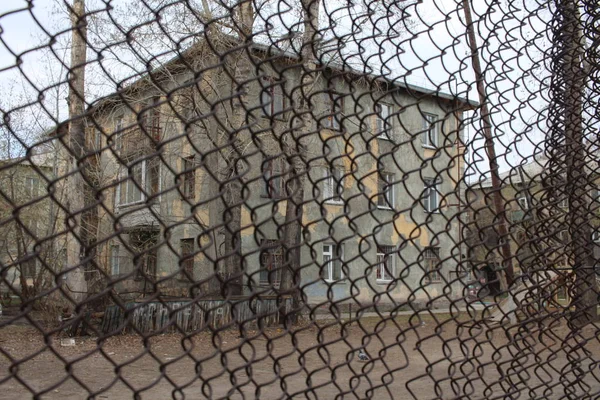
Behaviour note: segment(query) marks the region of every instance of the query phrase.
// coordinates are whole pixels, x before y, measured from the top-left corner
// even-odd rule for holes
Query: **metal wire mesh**
[[[440,398],[596,398],[600,395],[596,261],[600,252],[598,205],[598,3],[590,1],[351,0],[217,0],[47,0],[0,4],[0,82],[2,86],[0,138],[0,264],[1,270],[0,367],[1,398]]]

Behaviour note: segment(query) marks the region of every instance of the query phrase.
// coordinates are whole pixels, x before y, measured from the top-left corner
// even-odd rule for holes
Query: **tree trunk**
[[[583,97],[586,92],[586,75],[583,64],[584,54],[582,20],[575,0],[558,0],[557,5],[557,12],[562,23],[558,30],[556,43],[562,48],[562,59],[557,60],[558,82],[564,83],[564,96],[556,100],[564,111],[565,160],[566,168],[565,192],[569,195],[568,225],[571,236],[571,252],[573,256],[575,277],[572,299],[572,305],[575,309],[570,321],[573,328],[578,329],[596,320],[597,316],[598,291],[595,279],[591,219],[590,205],[588,200],[589,188],[586,160],[587,153],[584,139],[582,109],[583,111]]]
[[[243,48],[235,53],[228,64],[234,70],[229,72],[234,78],[232,91],[238,95],[232,100],[232,123],[229,129],[225,150],[225,202],[224,218],[225,232],[224,243],[225,269],[227,278],[224,294],[229,295],[240,295],[243,291],[244,274],[241,255],[242,250],[241,225],[241,215],[243,203],[242,195],[243,163],[239,161],[243,155],[240,144],[248,134],[247,123],[252,120],[248,112],[248,86],[246,82],[251,80],[252,68],[251,53]],[[254,23],[254,12],[252,4],[249,0],[241,0],[233,10],[234,24],[238,29],[238,36],[240,40],[245,42],[252,39],[252,31]]]
[[[463,0],[463,9],[465,17],[466,26],[471,53],[471,57],[476,80],[479,99],[481,107],[481,116],[483,123],[483,132],[485,140],[485,150],[488,158],[491,177],[494,212],[497,223],[497,232],[500,239],[503,262],[503,271],[499,273],[501,288],[504,292],[513,284],[514,280],[513,262],[507,226],[508,224],[501,191],[502,184],[499,175],[499,169],[495,150],[494,137],[492,133],[492,126],[485,88],[485,77],[482,71],[479,54],[471,13],[470,0]]]
[[[85,151],[85,126],[84,122],[85,102],[85,75],[87,27],[85,12],[85,0],[73,0],[71,11],[72,35],[68,101],[69,105],[69,138],[68,147],[71,154],[69,172],[78,171],[68,177],[68,206],[69,214],[67,218],[69,233],[67,239],[67,262],[69,270],[66,282],[68,286],[67,291],[73,301],[78,303],[82,301],[87,290],[82,263],[82,257],[85,252],[82,225],[82,211],[85,205],[85,195],[83,174]]]
[[[303,206],[306,175],[306,147],[301,141],[316,127],[310,109],[309,95],[315,82],[315,61],[317,57],[316,51],[319,41],[317,36],[318,30],[319,0],[301,0],[304,26],[302,50],[301,86],[300,95],[296,100],[298,109],[292,117],[301,119],[301,126],[293,131],[293,143],[283,142],[283,149],[291,166],[287,188],[286,215],[284,229],[285,266],[282,272],[280,287],[280,294],[292,296],[292,312],[283,318],[287,322],[296,323],[297,315],[302,309],[301,298],[301,259]]]

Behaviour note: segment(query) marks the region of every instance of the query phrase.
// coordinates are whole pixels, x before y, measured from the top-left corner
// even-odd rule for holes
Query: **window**
[[[194,156],[190,156],[182,159],[183,188],[182,189],[184,198],[189,199],[195,199],[195,169]]]
[[[441,281],[440,266],[439,251],[439,247],[426,247],[423,254],[425,265],[426,276],[430,282],[437,282]]]
[[[423,205],[426,212],[439,212],[439,184],[433,179],[424,179],[424,196]]]
[[[194,263],[194,259],[193,255],[194,251],[194,238],[189,238],[187,239],[180,239],[180,248],[181,260],[180,264],[181,268],[181,280],[186,278],[185,272],[189,277],[193,277]]]
[[[130,204],[142,201],[142,193],[140,189],[137,185],[143,186],[143,163],[139,163],[127,171],[127,180],[121,183],[118,187],[119,195],[119,204],[121,205]]]
[[[285,196],[285,180],[283,175],[285,170],[283,158],[275,158],[263,162],[263,177],[265,181],[265,185],[263,188],[263,196],[276,199],[281,198]]]
[[[323,279],[330,282],[341,280],[343,277],[342,264],[343,252],[341,246],[333,244],[327,244],[323,246],[323,260],[324,266],[322,274]]]
[[[332,168],[325,168],[325,182],[324,188],[323,197],[327,202],[336,203],[342,203],[343,181],[344,170],[342,168],[334,167]]]
[[[394,174],[386,172],[380,172],[378,180],[378,193],[377,204],[378,208],[385,208],[390,209],[394,207],[394,188],[393,184],[394,180]]]
[[[110,260],[111,271],[111,275],[115,276],[120,274],[120,260],[119,256],[120,252],[120,246],[118,245],[112,245],[111,247]]]
[[[592,227],[593,232],[592,233],[592,240],[595,242],[600,242],[600,227]]]
[[[123,115],[122,115],[115,117],[115,126],[113,136],[113,138],[115,145],[116,150],[121,150],[123,146],[123,119],[124,121]]]
[[[264,78],[264,88],[261,93],[261,102],[263,114],[265,116],[279,118],[277,119],[282,119],[284,115],[285,101],[284,93],[282,83],[279,83],[270,78]]]
[[[160,97],[156,96],[156,97],[151,98],[146,107],[149,107],[149,109],[145,111],[142,117],[142,125],[145,131],[145,134],[152,138],[153,140],[158,141],[160,140]]]
[[[39,179],[35,177],[28,177],[26,178],[25,179],[25,193],[28,198],[34,198],[38,196],[39,188]]]
[[[275,240],[261,240],[261,246],[263,249],[260,256],[260,285],[279,286],[280,281],[284,255],[283,247],[279,241]]]
[[[343,111],[343,98],[340,94],[333,92],[324,94],[324,103],[325,107],[324,112],[323,127],[334,130],[340,130],[341,126],[340,122],[342,117]]]
[[[395,249],[393,246],[377,246],[377,275],[376,277],[377,281],[390,281],[394,279],[395,273],[395,259],[394,255]]]
[[[156,195],[159,191],[159,163],[158,159],[153,159],[149,160],[145,160],[135,165],[127,170],[126,175],[127,179],[119,184],[117,188],[117,197],[119,205],[125,205],[137,203],[145,200],[147,196]],[[140,187],[145,189],[144,193]]]
[[[434,148],[438,147],[438,119],[437,115],[427,113],[423,113],[423,123],[422,130],[423,128],[422,139],[422,145],[426,147],[430,147]]]
[[[391,134],[392,125],[391,123],[390,116],[392,107],[387,104],[380,103],[375,105],[376,119],[376,133],[379,138],[386,139],[390,139],[392,135]]]
[[[85,128],[86,140],[86,144],[88,148],[96,151],[100,149],[102,144],[102,132],[94,126],[90,125]]]
[[[517,201],[521,210],[523,211],[527,211],[529,207],[527,197],[523,195],[519,195],[521,196],[517,197]]]

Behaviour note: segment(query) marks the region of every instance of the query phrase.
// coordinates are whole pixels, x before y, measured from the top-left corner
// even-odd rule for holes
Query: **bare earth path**
[[[587,327],[579,338],[562,341],[568,331],[564,323],[553,326],[535,326],[527,332],[514,329],[470,327],[467,318],[449,319],[449,315],[425,316],[421,321],[408,317],[385,321],[369,318],[349,326],[329,321],[297,327],[292,334],[282,329],[249,330],[246,339],[241,339],[237,331],[230,330],[214,333],[204,331],[188,337],[173,333],[153,336],[145,342],[134,334],[113,336],[98,344],[94,338],[79,338],[75,347],[61,347],[59,339],[48,339],[48,345],[32,326],[12,325],[0,329],[0,399],[27,399],[43,391],[42,399],[75,399],[91,397],[99,399],[132,399],[135,392],[143,399],[253,398],[272,399],[293,397],[313,399],[358,398],[390,399],[511,398],[593,398],[600,393],[600,374],[596,365],[600,358],[596,327]],[[362,346],[367,350],[372,362],[362,363],[357,360],[357,349]]]

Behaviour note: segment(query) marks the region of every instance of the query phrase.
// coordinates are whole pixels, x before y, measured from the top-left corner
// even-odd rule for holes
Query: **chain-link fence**
[[[571,399],[600,397],[597,260],[600,255],[598,108],[600,6],[590,0],[418,0],[73,0],[21,1],[0,4],[0,74],[2,122],[0,126],[0,256],[2,315],[0,319],[0,398],[396,398],[499,398]]]

